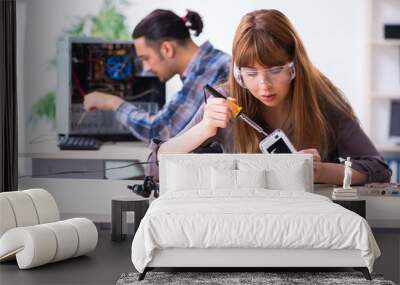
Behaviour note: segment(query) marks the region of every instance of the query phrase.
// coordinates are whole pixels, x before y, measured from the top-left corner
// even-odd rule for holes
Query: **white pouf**
[[[54,199],[50,193],[43,189],[30,189],[30,190],[0,193],[0,212],[1,216],[0,229],[0,262],[16,258],[18,265],[20,269],[26,269],[78,256],[83,255],[95,249],[98,241],[98,232],[93,222],[85,218],[75,218],[63,221],[59,221],[59,213],[58,208]]]

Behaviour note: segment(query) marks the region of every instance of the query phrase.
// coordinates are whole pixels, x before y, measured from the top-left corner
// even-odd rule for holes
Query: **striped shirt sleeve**
[[[117,109],[116,114],[117,120],[129,129],[135,137],[143,141],[149,143],[151,139],[155,138],[164,141],[176,135],[188,124],[199,109],[204,100],[203,89],[206,84],[213,84],[218,83],[227,78],[229,72],[230,56],[212,48],[211,44],[205,44],[201,56],[196,60],[191,63],[189,71],[183,81],[182,89],[174,95],[170,101],[166,103],[158,113],[150,113],[135,106],[129,102],[125,102]]]

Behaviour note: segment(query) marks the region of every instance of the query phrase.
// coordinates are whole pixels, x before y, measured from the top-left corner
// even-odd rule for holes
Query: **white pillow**
[[[235,164],[235,160],[227,161],[219,161],[213,164],[207,164],[207,162],[198,163],[194,163],[188,159],[184,161],[168,162],[167,169],[168,176],[167,179],[167,191],[174,191],[197,190],[211,190],[211,181],[212,169],[218,169],[224,172],[229,171],[234,168]]]
[[[284,155],[277,154],[273,155],[268,155],[255,159],[238,159],[237,162],[239,170],[255,171],[262,169],[266,169],[266,174],[267,188],[273,190],[307,191],[307,186],[309,185],[306,160],[304,158],[300,159],[293,155]]]
[[[178,164],[174,163],[170,163],[168,169],[168,191],[182,191],[196,189],[210,189],[210,167],[202,167],[190,165]]]
[[[212,169],[211,167],[211,189],[214,190],[222,189],[227,190],[235,190],[236,188],[236,170],[224,169],[218,169],[213,167]]]
[[[277,168],[271,169],[267,172],[268,188],[275,190],[303,191],[307,191],[306,187],[307,183],[307,180],[305,168],[305,161],[289,164],[285,169],[281,169]]]
[[[212,168],[211,173],[211,189],[214,190],[231,190],[229,191],[239,190],[242,188],[266,188],[267,184],[266,171],[264,170],[258,170],[254,171],[246,170],[232,170],[220,169]]]
[[[267,171],[264,169],[256,171],[250,170],[236,170],[237,182],[237,187],[240,188],[267,188]]]

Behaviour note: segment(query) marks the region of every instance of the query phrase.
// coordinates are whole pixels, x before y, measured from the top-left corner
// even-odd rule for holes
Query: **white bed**
[[[346,267],[365,268],[363,272],[368,279],[375,259],[381,254],[367,223],[362,217],[334,203],[327,198],[312,193],[312,158],[308,155],[272,155],[258,154],[250,155],[228,154],[219,155],[197,154],[171,154],[162,156],[160,163],[160,197],[151,204],[137,231],[132,244],[132,261],[137,270],[142,273],[141,279],[149,269],[156,267],[310,267]]]

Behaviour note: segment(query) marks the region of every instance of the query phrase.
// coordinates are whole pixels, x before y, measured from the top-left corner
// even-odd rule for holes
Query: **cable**
[[[108,93],[116,91],[115,90],[115,89],[112,85],[105,83],[90,83],[90,87],[89,89],[93,91],[102,92],[108,92]]]
[[[75,83],[79,93],[82,98],[85,96],[85,92],[81,86],[80,82],[78,78],[74,72],[72,72],[73,79]]]
[[[158,92],[152,88],[150,89],[149,89],[133,96],[129,96],[129,99],[132,100],[136,100],[141,98],[147,95],[148,94],[150,94],[154,92]]]
[[[52,173],[45,174],[41,175],[40,174],[37,176],[43,176],[47,175],[48,176],[53,175],[72,174],[76,174],[95,173],[99,173],[105,171],[119,169],[126,168],[135,165],[142,165],[147,164],[158,163],[158,159],[157,161],[137,162],[131,163],[123,166],[107,168],[101,171],[64,171]],[[19,176],[18,179],[20,179],[28,177],[33,177],[33,174],[29,174],[31,175],[27,175]]]

